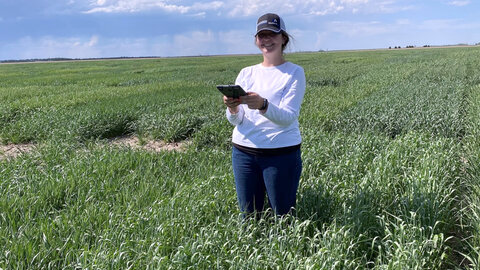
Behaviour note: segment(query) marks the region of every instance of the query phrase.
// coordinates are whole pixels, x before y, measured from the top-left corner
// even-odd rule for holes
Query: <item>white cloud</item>
[[[230,1],[229,7],[232,7],[228,13],[232,16],[247,16],[256,15],[270,11],[279,13],[283,15],[288,14],[303,14],[320,15],[335,14],[344,11],[356,11],[369,2],[368,0],[290,0],[277,2],[258,0],[243,0],[239,1]]]
[[[222,7],[223,3],[222,1],[200,2],[180,4],[175,4],[178,2],[188,2],[186,1],[158,0],[99,0],[90,4],[91,8],[84,13],[132,13],[156,9],[165,10],[163,11],[183,14],[191,12],[199,12],[211,10],[216,10]]]
[[[192,9],[195,10],[217,10],[223,7],[224,3],[221,1],[212,1],[214,2],[200,3],[195,3],[192,5]]]
[[[397,21],[396,19],[396,24],[399,25],[410,25],[411,23],[410,19],[398,19]]]
[[[80,58],[101,57],[101,51],[96,46],[99,40],[99,37],[95,36],[88,38],[80,38],[76,37],[66,38],[58,38],[47,36],[39,38],[33,38],[27,36],[7,45],[0,47],[0,59],[23,59],[46,58],[55,58],[59,57],[74,58]]]
[[[189,55],[208,54],[209,50],[216,40],[212,31],[196,31],[188,34],[181,34],[173,36],[173,47],[177,49],[179,54]]]
[[[276,1],[254,0],[233,0],[204,2],[197,0],[99,0],[95,1],[90,1],[89,8],[84,13],[132,13],[157,9],[169,12],[183,14],[203,14],[206,12],[212,11],[234,17],[239,17],[252,16],[268,12],[275,12],[284,15],[295,14],[293,15],[304,14],[317,15],[321,16],[331,14],[337,14],[342,12],[351,13],[389,13],[415,8],[412,6],[406,6],[398,3],[398,0],[292,0]]]
[[[384,34],[390,32],[391,26],[382,23],[377,21],[363,22],[336,21],[329,23],[328,28],[330,32],[336,32],[346,36],[352,37],[361,36],[363,37],[368,36],[372,36]]]
[[[476,22],[464,22],[463,20],[453,19],[439,19],[437,20],[427,20],[423,22],[419,25],[419,29],[433,31],[439,31],[439,32],[447,30],[470,30],[475,31],[480,27],[480,23]]]
[[[387,23],[375,21],[366,22],[344,21],[336,21],[328,23],[323,31],[316,31],[305,32],[302,36],[302,46],[309,48],[303,39],[311,39],[316,36],[316,40],[309,40],[318,49],[355,49],[386,48],[399,45],[402,46],[412,45],[416,46],[431,45],[442,45],[462,43],[474,44],[480,40],[480,34],[475,30],[480,28],[480,23],[463,20],[437,20],[415,21],[411,19],[398,19],[391,23]]]
[[[224,54],[230,54],[253,53],[258,51],[254,44],[254,40],[250,32],[246,31],[239,31],[215,32],[209,30],[205,31],[194,31],[194,32],[178,34],[174,36],[172,42],[165,44],[169,47],[168,55],[201,55]]]
[[[292,14],[296,15],[301,14],[305,14],[321,16],[343,13],[357,14],[358,13],[392,13],[400,11],[410,10],[416,7],[411,5],[407,5],[397,0],[290,0],[279,2],[267,2],[260,0],[244,0],[234,3],[238,3],[232,9],[231,14],[236,16],[241,15],[250,15],[263,13],[269,11],[277,12],[284,15],[287,14]]]
[[[128,0],[112,1],[103,0],[99,0],[95,3],[92,3],[92,8],[84,13],[131,13],[154,9],[161,9],[170,12],[186,13],[190,8],[186,6],[168,4],[167,1],[140,0],[126,1]]]
[[[451,1],[447,4],[455,6],[465,6],[470,4],[472,2],[470,1]]]
[[[94,36],[93,35],[88,43],[88,46],[91,47],[95,46],[98,42],[99,41],[99,37],[95,35]]]
[[[217,47],[222,49],[223,53],[232,54],[236,54],[255,53],[259,52],[259,51],[255,44],[255,40],[252,35],[251,31],[237,30],[232,30],[234,31],[221,32],[218,34],[218,38]]]
[[[252,35],[247,31],[214,32],[210,30],[205,31],[197,31],[179,34],[173,36],[167,35],[158,36],[150,38],[107,38],[95,35],[88,37],[80,37],[58,38],[48,36],[37,38],[25,37],[8,44],[0,44],[0,60],[23,59],[68,58],[130,57],[151,56],[189,56],[223,54],[234,54],[257,53],[258,49],[255,47]]]

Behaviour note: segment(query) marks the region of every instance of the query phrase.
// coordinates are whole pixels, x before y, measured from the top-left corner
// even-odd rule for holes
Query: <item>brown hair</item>
[[[287,32],[283,31],[281,33],[282,35],[285,39],[285,43],[282,44],[282,50],[283,52],[289,43],[291,37]]]

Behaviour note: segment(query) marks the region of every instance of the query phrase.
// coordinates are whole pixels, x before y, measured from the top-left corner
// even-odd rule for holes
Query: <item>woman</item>
[[[305,91],[305,77],[303,68],[285,60],[283,53],[290,39],[283,21],[278,15],[269,13],[260,17],[257,22],[257,30],[255,36],[255,43],[263,55],[263,63],[247,67],[241,70],[236,80],[237,84],[247,91],[247,95],[238,99],[223,97],[224,102],[227,106],[226,115],[229,122],[235,126],[232,137],[233,146],[232,153],[232,159],[237,195],[240,208],[243,213],[263,212],[265,192],[271,207],[277,215],[283,215],[288,213],[295,207],[296,197],[302,166],[300,147],[301,141],[298,119],[301,105]]]

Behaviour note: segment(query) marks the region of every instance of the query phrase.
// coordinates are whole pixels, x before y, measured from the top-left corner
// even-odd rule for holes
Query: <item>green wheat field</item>
[[[464,269],[480,269],[480,47],[338,52],[288,53],[286,59],[304,67],[307,81],[306,93],[300,117],[304,168],[299,189],[295,216],[242,221],[238,210],[231,163],[230,140],[233,127],[227,122],[222,97],[214,86],[233,82],[241,68],[261,62],[261,55],[60,62],[0,65],[0,147],[0,203],[0,269]],[[153,141],[182,146],[172,150],[153,150],[140,147]],[[5,149],[22,145],[31,147],[22,154],[9,156]],[[138,148],[114,143],[119,138],[137,138]]]

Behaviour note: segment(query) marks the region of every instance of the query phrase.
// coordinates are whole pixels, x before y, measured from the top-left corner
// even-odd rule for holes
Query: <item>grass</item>
[[[450,48],[446,49],[311,53],[289,54],[287,59],[303,66],[307,76],[307,89],[300,118],[304,167],[298,194],[296,216],[240,222],[231,168],[230,149],[231,127],[225,119],[225,108],[214,85],[232,83],[241,67],[259,62],[259,56],[233,56],[140,60],[0,65],[0,140],[4,143],[36,143],[36,151],[0,163],[0,269],[79,268],[128,269],[478,269],[480,254],[480,218],[478,188],[480,77],[477,48]],[[106,145],[107,139],[133,134],[143,139],[158,139],[170,142],[193,141],[185,151],[155,153]]]

